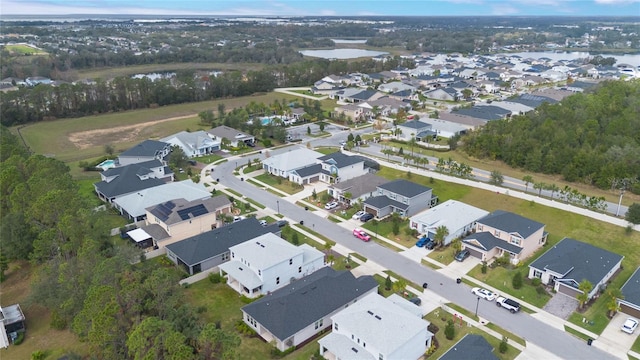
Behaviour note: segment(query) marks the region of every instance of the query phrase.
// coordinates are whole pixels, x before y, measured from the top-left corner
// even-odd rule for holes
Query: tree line
[[[27,260],[33,264],[32,291],[27,302],[43,305],[51,311],[51,326],[56,329],[68,328],[90,346],[93,357],[103,359],[231,359],[236,357],[240,339],[233,330],[222,329],[217,324],[201,322],[199,310],[188,304],[178,283],[179,275],[175,270],[141,258],[139,250],[131,246],[114,242],[109,236],[109,225],[104,212],[97,211],[78,193],[78,186],[71,178],[68,167],[60,161],[39,155],[29,155],[7,128],[2,126],[0,130],[0,179],[0,214],[0,257],[3,261],[2,273],[7,270],[6,261]]]
[[[578,181],[605,189],[611,188],[615,179],[633,179],[640,180],[640,118],[638,114],[640,107],[640,81],[608,81],[600,84],[593,90],[567,97],[559,103],[553,105],[546,103],[526,115],[514,116],[510,119],[490,121],[482,128],[463,137],[463,151],[472,156],[503,161],[511,166],[534,172],[550,174],[561,174],[564,180],[571,182]],[[636,181],[630,190],[640,194],[640,187]]]

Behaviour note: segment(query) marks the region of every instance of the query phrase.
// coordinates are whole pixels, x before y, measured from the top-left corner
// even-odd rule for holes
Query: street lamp
[[[477,302],[475,311],[475,315],[477,318],[478,310],[478,309],[480,298],[481,297],[477,297]]]
[[[277,202],[277,213],[280,214],[279,205],[279,200],[275,201]]]

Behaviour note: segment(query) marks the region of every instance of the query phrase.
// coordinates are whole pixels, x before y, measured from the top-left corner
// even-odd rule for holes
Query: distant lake
[[[545,57],[555,61],[564,60],[571,60],[585,58],[592,58],[598,54],[592,54],[588,52],[553,52],[523,52],[500,54],[503,55],[510,56],[517,55],[523,58],[530,58],[537,59]],[[640,54],[625,54],[619,55],[599,54],[605,58],[612,57],[617,60],[616,64],[624,63],[636,66],[640,66]]]
[[[337,39],[331,39],[334,43],[339,44],[365,44],[367,40],[366,39],[362,40],[355,40]]]
[[[305,56],[308,56],[329,59],[349,59],[365,57],[374,57],[380,55],[388,54],[387,52],[373,51],[369,50],[355,49],[333,49],[331,50],[304,50],[299,52]]]

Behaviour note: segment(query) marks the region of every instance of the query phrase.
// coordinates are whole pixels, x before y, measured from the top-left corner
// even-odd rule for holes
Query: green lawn
[[[326,155],[334,153],[340,150],[340,148],[336,147],[319,147],[314,149],[314,151],[316,151]]]
[[[500,340],[475,327],[456,325],[454,338],[452,340],[448,340],[444,335],[444,329],[448,320],[452,320],[453,316],[442,309],[437,309],[423,317],[433,325],[439,329],[435,332],[435,338],[438,344],[438,347],[434,353],[427,357],[427,359],[437,359],[450,349],[455,344],[463,338],[467,334],[475,334],[483,336],[494,348],[494,352],[493,353],[498,359],[505,360],[515,359],[521,352],[509,344],[506,354],[500,354],[498,348]]]
[[[223,159],[223,157],[219,155],[212,154],[208,155],[195,157],[190,160],[194,160],[205,164],[210,164],[222,159]]]
[[[584,313],[577,312],[573,312],[568,319],[568,321],[599,335],[607,326],[610,320],[606,315],[608,311],[606,305],[606,296],[602,296],[602,297],[589,306]],[[583,319],[586,318],[587,322],[583,324]]]
[[[13,53],[19,55],[45,55],[49,54],[46,51],[29,46],[20,44],[16,44],[12,45],[5,45],[4,48],[5,49],[11,53]]]
[[[640,337],[638,337],[634,343],[631,348],[631,350],[637,353],[640,353]]]
[[[378,293],[384,297],[388,297],[392,294],[394,293],[392,289],[386,290],[385,287],[386,278],[381,276],[377,274],[373,274],[374,278],[378,283],[379,284]]]
[[[305,188],[298,184],[292,182],[288,180],[268,173],[264,173],[255,177],[255,179],[264,183],[270,186],[287,193],[291,195],[301,191]]]
[[[417,239],[406,231],[409,229],[409,220],[401,220],[399,226],[399,232],[397,235],[393,233],[393,223],[390,217],[388,217],[380,221],[370,221],[362,225],[362,227],[368,230],[372,236],[377,234],[378,235],[384,237],[408,248],[415,246],[416,241]]]
[[[523,346],[527,346],[525,340],[518,336],[498,326],[493,323],[487,323],[485,326],[488,328],[493,330],[508,338],[508,339],[513,341]]]
[[[486,274],[482,274],[480,264],[471,270],[468,275],[490,285],[498,290],[505,295],[508,294],[517,300],[521,300],[531,304],[537,307],[542,308],[552,297],[548,294],[541,295],[536,292],[536,288],[526,279],[526,267],[513,270],[509,270],[502,267],[488,268]],[[521,288],[516,290],[512,286],[512,280],[513,274],[517,271],[522,272],[525,279]]]
[[[439,247],[434,250],[427,255],[428,257],[437,261],[445,265],[447,265],[454,261],[455,252],[452,246],[446,246],[444,247]]]
[[[586,340],[590,339],[590,337],[582,332],[581,332],[570,327],[565,325],[564,328],[565,332],[569,333],[577,337],[586,341]]]

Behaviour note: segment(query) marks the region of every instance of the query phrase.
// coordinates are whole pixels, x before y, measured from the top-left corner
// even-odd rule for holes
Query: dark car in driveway
[[[360,221],[362,222],[366,222],[372,219],[373,219],[374,215],[370,213],[366,213],[360,217]]]
[[[468,256],[469,258],[470,252],[467,250],[465,249],[460,251],[454,256],[455,260],[460,262],[464,261]]]
[[[429,239],[429,241],[425,244],[425,248],[429,250],[433,250],[435,248],[436,244],[433,240]]]

